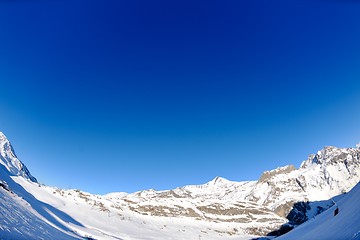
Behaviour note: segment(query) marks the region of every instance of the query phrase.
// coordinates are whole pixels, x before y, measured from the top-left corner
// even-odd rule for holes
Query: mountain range
[[[218,177],[202,185],[191,185],[165,191],[147,190],[131,193],[116,192],[103,195],[96,195],[73,189],[66,190],[40,184],[27,168],[17,157],[11,144],[4,134],[0,132],[0,239],[188,239],[242,239],[273,238],[280,235],[279,239],[360,239],[360,198],[360,145],[354,148],[340,148],[328,146],[309,156],[298,169],[291,165],[264,172],[257,181],[247,181],[237,182]],[[338,214],[333,216],[337,208]],[[348,231],[341,231],[344,227]]]

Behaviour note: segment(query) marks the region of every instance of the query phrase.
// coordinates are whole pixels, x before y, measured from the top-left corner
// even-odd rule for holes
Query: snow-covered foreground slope
[[[58,221],[54,218],[53,212],[54,208],[44,203],[37,200],[30,195],[26,193],[10,179],[5,177],[3,169],[0,169],[0,174],[1,178],[0,183],[0,231],[0,239],[15,239],[19,240],[24,239],[75,239],[77,235],[72,233],[64,226],[56,226],[56,224],[60,225]],[[15,189],[16,193],[9,189]],[[57,209],[55,213],[60,215]]]
[[[2,230],[8,229],[7,232],[4,231],[0,239],[71,239],[75,237],[81,237],[90,236],[96,239],[214,239],[248,239],[252,237],[238,231],[238,226],[232,223],[220,224],[213,222],[199,221],[192,218],[181,218],[157,217],[147,216],[137,213],[130,209],[124,204],[120,205],[101,196],[92,195],[76,190],[61,190],[54,188],[38,185],[27,181],[19,177],[13,177],[14,181],[8,186],[14,193],[9,192],[4,189],[0,190],[1,197],[5,205],[1,205],[1,214],[3,214],[5,223],[0,221]],[[15,187],[16,183],[23,187],[25,191],[29,193],[29,197],[28,195]],[[24,238],[15,237],[18,231],[23,232]],[[35,234],[45,231],[50,233],[47,235]],[[23,218],[28,215],[24,221],[18,221]],[[14,215],[13,209],[21,209],[16,211]]]
[[[16,156],[10,143],[2,133],[0,133],[0,187],[0,217],[0,239],[72,239],[90,237],[96,239],[238,239],[251,239],[256,235],[266,235],[288,222],[294,225],[300,224],[332,206],[330,198],[350,190],[360,179],[360,148],[343,149],[332,147],[325,148],[305,161],[299,169],[289,166],[265,172],[258,181],[234,182],[218,177],[203,185],[187,186],[167,191],[147,190],[130,194],[124,193],[113,193],[102,196],[86,193],[79,190],[66,190],[40,185]]]
[[[77,233],[82,236],[88,235],[96,239],[214,239],[248,239],[251,237],[238,230],[239,226],[235,223],[230,222],[221,224],[214,222],[204,221],[200,221],[193,218],[185,217],[150,216],[141,214],[129,206],[127,200],[115,201],[102,196],[94,195],[76,190],[62,190],[50,187],[36,185],[20,178],[15,179],[20,184],[37,199],[41,201],[46,202],[61,212],[67,214],[77,221],[75,222],[69,221],[69,219],[55,219],[72,231]],[[243,236],[243,238],[239,238],[239,234]]]
[[[343,195],[336,199],[336,204],[321,214],[313,218],[286,234],[278,238],[280,240],[291,240],[296,239],[311,240],[315,239],[320,240],[329,240],[327,239],[336,240],[359,240],[360,238],[360,182],[348,193]],[[338,207],[339,213],[334,217],[334,213]]]

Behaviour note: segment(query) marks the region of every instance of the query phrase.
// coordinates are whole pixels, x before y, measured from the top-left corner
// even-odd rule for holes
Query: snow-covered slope
[[[308,158],[298,170],[292,165],[265,172],[258,181],[234,182],[218,177],[205,184],[186,186],[167,191],[146,190],[130,194],[124,193],[113,193],[102,196],[86,193],[79,190],[66,190],[40,185],[16,156],[10,143],[2,133],[0,133],[0,199],[0,239],[49,239],[50,235],[54,239],[66,239],[83,238],[87,236],[98,239],[250,239],[257,235],[265,235],[279,228],[288,221],[295,226],[331,207],[333,203],[330,198],[348,191],[360,180],[360,151],[359,147],[343,149],[332,147],[327,147]]]
[[[302,240],[310,240],[314,239],[321,240],[325,240],[329,239],[336,240],[359,240],[360,238],[360,183],[358,183],[351,191],[335,199],[336,204],[326,211],[304,223],[288,233],[278,238],[280,240],[289,240],[295,239]],[[334,216],[335,209],[338,209],[338,215]]]
[[[19,185],[9,177],[8,177],[4,167],[0,165],[0,239],[14,239],[18,240],[37,239],[76,239],[76,234],[72,233],[63,225],[58,224],[57,226],[56,214],[61,215],[59,211],[55,209],[51,206],[43,202],[39,201],[28,193]]]

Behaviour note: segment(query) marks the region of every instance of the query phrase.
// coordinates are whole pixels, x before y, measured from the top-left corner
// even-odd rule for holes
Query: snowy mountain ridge
[[[37,182],[37,179],[31,175],[29,171],[25,165],[18,159],[13,148],[8,140],[5,135],[1,132],[0,133],[0,163],[11,173],[17,176],[22,176],[27,179],[33,182]]]
[[[149,210],[151,207],[141,208],[142,205],[153,206],[159,203],[181,206],[177,199],[186,199],[182,201],[193,201],[216,200],[218,205],[225,206],[232,202],[242,203],[243,209],[237,205],[225,208],[217,207],[213,204],[202,205],[197,203],[195,208],[203,210],[197,217],[205,219],[212,219],[207,208],[216,209],[216,221],[240,221],[244,223],[251,223],[249,228],[244,226],[245,231],[252,234],[266,234],[288,220],[296,225],[309,219],[332,205],[332,201],[319,205],[306,202],[317,201],[323,201],[348,191],[360,180],[359,149],[355,148],[343,149],[332,147],[326,147],[316,155],[310,155],[308,160],[304,161],[300,170],[291,165],[264,172],[259,181],[245,182],[218,181],[217,178],[203,185],[197,186],[187,186],[168,191],[152,192],[150,198],[138,198],[141,193],[127,195],[123,199],[135,200],[136,204],[131,204],[133,208],[144,214],[158,214]],[[183,212],[173,209],[169,215],[176,216],[184,216]],[[249,210],[249,203],[254,204],[258,216]],[[230,216],[236,211],[244,213],[235,217]],[[264,218],[263,215],[271,216],[268,212],[275,213],[274,217]],[[293,210],[294,206],[298,207],[296,215]],[[263,221],[263,225],[257,225],[258,221]],[[303,201],[302,205],[295,204]],[[227,218],[217,216],[227,216]]]
[[[14,235],[18,239],[39,239],[37,232],[44,231],[43,239],[47,239],[52,235],[59,239],[73,239],[91,236],[95,239],[249,239],[275,231],[287,223],[295,227],[332,207],[334,203],[332,198],[347,192],[360,181],[360,148],[346,148],[326,147],[304,161],[298,169],[291,165],[264,172],[258,181],[250,181],[236,182],[218,177],[202,185],[190,185],[166,191],[146,190],[133,193],[111,193],[101,196],[75,190],[66,190],[40,185],[16,156],[12,147],[5,135],[0,133],[0,197],[5,200],[0,205],[0,239],[12,239]],[[17,210],[12,213],[9,208]]]

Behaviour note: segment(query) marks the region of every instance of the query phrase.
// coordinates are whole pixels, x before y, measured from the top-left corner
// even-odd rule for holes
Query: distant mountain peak
[[[342,162],[346,162],[346,163],[355,161],[357,159],[357,155],[360,148],[360,144],[356,144],[357,148],[339,148],[332,146],[327,146],[320,150],[315,154],[310,154],[307,160],[306,160],[302,163],[300,168],[307,168],[311,166],[314,166],[319,165],[323,167],[334,164]]]
[[[3,132],[0,131],[0,141],[4,141],[7,140],[7,139]]]
[[[219,176],[216,176],[214,179],[207,183],[210,185],[214,185],[223,184],[229,183],[230,181],[226,179]]]
[[[12,146],[10,142],[5,135],[1,132],[0,133],[0,164],[1,164],[12,174],[17,176],[21,176],[28,180],[33,182],[37,182],[37,179],[31,175],[29,171],[25,165],[18,159]]]

